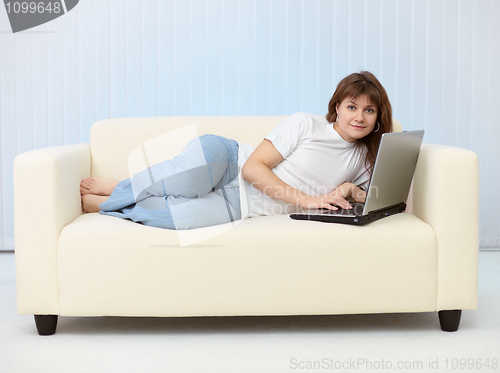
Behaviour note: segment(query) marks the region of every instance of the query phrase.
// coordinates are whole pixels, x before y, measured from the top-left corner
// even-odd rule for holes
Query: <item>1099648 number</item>
[[[495,370],[499,368],[499,362],[497,358],[489,359],[490,358],[485,359],[477,358],[478,359],[470,358],[466,359],[466,358],[447,358],[444,360],[446,369],[451,369],[455,370],[460,369],[476,370],[485,369],[495,369]]]
[[[45,13],[59,13],[62,11],[60,2],[49,2],[47,5],[42,2],[9,2],[5,4],[8,13],[40,13],[38,14]]]

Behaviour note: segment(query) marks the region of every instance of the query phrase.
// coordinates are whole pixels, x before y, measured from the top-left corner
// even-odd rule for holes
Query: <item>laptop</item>
[[[299,212],[290,214],[291,219],[302,220],[308,220],[356,225],[363,225],[382,218],[402,212],[406,209],[406,203],[414,173],[424,133],[424,130],[383,133],[368,188],[367,196],[364,203],[351,203],[352,209],[343,209],[339,207],[338,210],[320,209],[309,209]]]

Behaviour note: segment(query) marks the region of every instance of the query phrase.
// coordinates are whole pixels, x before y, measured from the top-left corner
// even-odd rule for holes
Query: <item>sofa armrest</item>
[[[59,314],[59,306],[57,276],[57,243],[59,234],[63,227],[82,214],[79,186],[81,180],[90,176],[90,167],[91,161],[89,144],[77,144],[30,151],[17,156],[14,161],[14,203],[16,275],[18,307],[19,314]]]
[[[437,310],[468,309],[477,309],[479,230],[479,168],[477,155],[472,151],[454,147],[430,144],[423,144],[419,156],[414,178],[411,196],[411,212],[433,228],[437,237],[438,257],[438,287]]]

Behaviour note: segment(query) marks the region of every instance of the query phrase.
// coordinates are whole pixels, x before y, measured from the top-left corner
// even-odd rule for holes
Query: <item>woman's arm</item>
[[[338,188],[328,195],[318,196],[311,196],[292,187],[284,182],[274,174],[271,170],[284,159],[276,149],[270,140],[265,139],[254,151],[245,163],[242,169],[242,176],[244,180],[250,183],[256,188],[267,195],[281,200],[285,202],[297,205],[304,208],[325,208],[333,210],[337,210],[336,205],[345,208],[353,208],[346,199],[355,189],[345,186],[340,190]],[[345,192],[348,195],[344,196]]]

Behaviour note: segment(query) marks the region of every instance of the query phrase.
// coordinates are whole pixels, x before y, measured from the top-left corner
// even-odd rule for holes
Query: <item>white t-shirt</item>
[[[271,170],[287,184],[311,196],[325,195],[331,192],[338,186],[345,181],[351,182],[359,186],[367,186],[369,176],[364,165],[362,154],[356,149],[355,144],[345,141],[334,129],[332,123],[328,123],[325,116],[296,113],[283,121],[266,137],[274,146],[284,159]],[[280,200],[266,195],[247,182],[240,180],[240,193],[243,217],[249,217],[289,213],[299,211],[298,206],[286,203]],[[239,144],[239,162],[240,169],[253,151],[253,147],[245,144]]]

